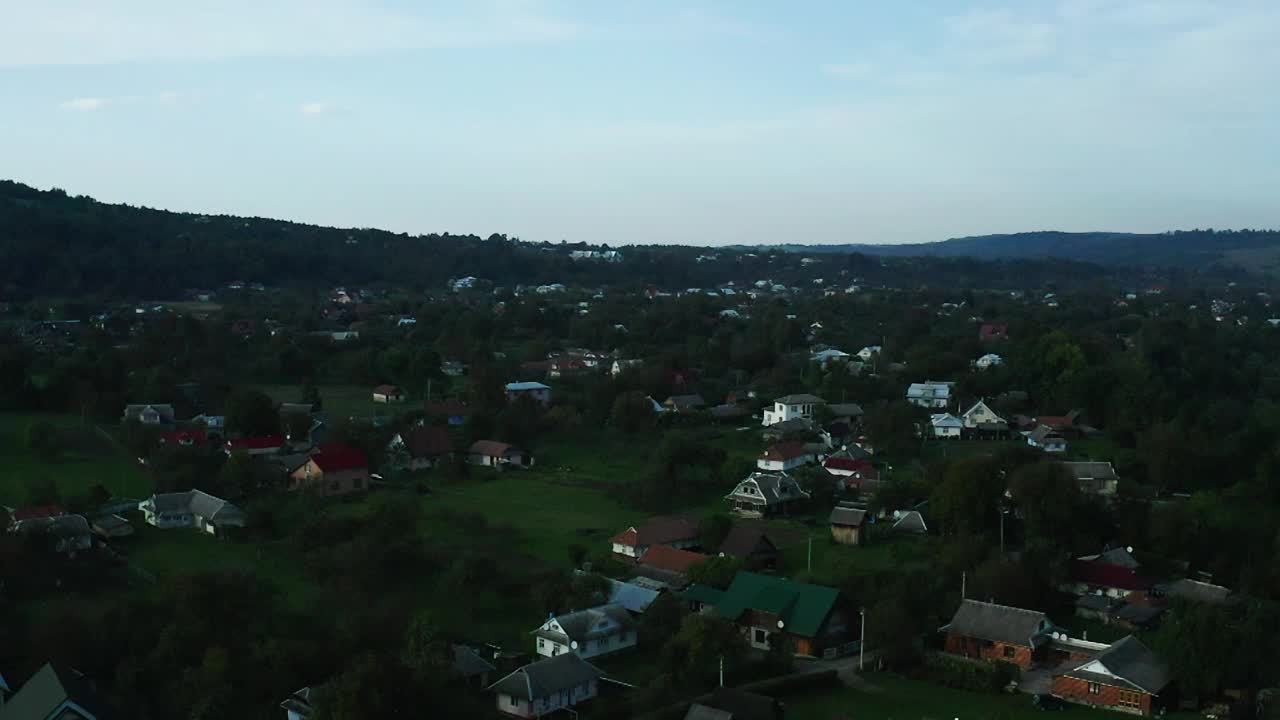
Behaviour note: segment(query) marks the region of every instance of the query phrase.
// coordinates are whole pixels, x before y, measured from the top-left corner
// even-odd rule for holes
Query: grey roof
[[[867,514],[866,509],[842,505],[839,505],[832,510],[829,519],[830,525],[851,526],[861,526],[865,523]]]
[[[1062,439],[1061,433],[1046,425],[1038,425],[1027,437],[1038,445],[1052,438]]]
[[[1088,461],[1066,461],[1057,463],[1067,469],[1077,481],[1086,480],[1116,480],[1118,476],[1110,462]]]
[[[175,414],[173,405],[169,404],[128,404],[124,410],[124,417],[127,419],[140,419],[145,410],[149,408],[155,410],[164,421],[169,422],[173,421]]]
[[[1112,645],[1094,658],[1062,674],[1068,677],[1115,686],[1132,688],[1150,694],[1157,694],[1171,683],[1172,676],[1167,665],[1135,637],[1130,635]],[[1094,663],[1100,663],[1110,675],[1083,669]]]
[[[554,693],[571,689],[603,676],[604,672],[573,653],[565,653],[534,662],[520,668],[494,683],[488,689],[497,693],[520,698],[530,702],[536,699],[547,697]]]
[[[316,694],[311,687],[305,687],[296,691],[280,704],[280,708],[295,714],[304,719],[309,718],[314,709],[312,703],[313,696]]]
[[[1114,618],[1135,626],[1145,626],[1151,623],[1164,613],[1165,607],[1161,606],[1157,607],[1128,603],[1115,610],[1112,614]]]
[[[812,421],[806,418],[791,418],[791,419],[776,423],[765,428],[765,433],[777,434],[781,434],[793,432],[801,432],[813,430],[816,426]]]
[[[1112,599],[1104,595],[1096,594],[1087,594],[1079,597],[1075,604],[1077,609],[1100,611],[1109,611],[1113,603]]]
[[[47,663],[6,703],[0,707],[0,720],[43,720],[54,717],[53,713],[63,702],[70,701],[92,714],[89,720],[107,720],[109,716],[105,705],[97,696],[87,678],[78,672]]]
[[[94,519],[92,525],[96,528],[104,532],[108,532],[125,527],[131,527],[128,520],[118,515],[112,514],[100,516]]]
[[[837,404],[831,404],[827,406],[832,412],[835,417],[859,417],[863,415],[864,411],[862,407],[855,403],[841,403]]]
[[[73,537],[87,535],[92,532],[87,520],[83,516],[71,514],[65,514],[57,516],[40,518],[34,518],[24,521],[21,526],[21,533],[28,534],[39,532],[60,537]]]
[[[1180,579],[1171,584],[1166,593],[1171,597],[1182,598],[1189,601],[1210,604],[1225,604],[1230,600],[1232,591],[1225,587],[1188,579]]]
[[[225,500],[216,497],[199,490],[191,490],[186,492],[157,494],[140,505],[150,504],[157,513],[189,512],[216,524],[244,524],[246,516],[239,508]]]
[[[766,546],[765,552],[776,552],[776,547],[761,526],[738,524],[733,526],[719,547],[718,552],[723,555],[744,558],[750,557],[762,545]]]
[[[1028,647],[1033,647],[1034,637],[1046,631],[1051,625],[1043,612],[965,599],[945,629],[950,632],[965,636]]]
[[[1123,547],[1117,547],[1105,551],[1098,556],[1096,560],[1103,563],[1116,566],[1135,569],[1141,565],[1128,549]]]
[[[897,532],[907,532],[921,534],[926,534],[928,531],[923,515],[918,511],[913,510],[902,513],[898,520],[892,525],[891,530]]]
[[[631,613],[643,613],[648,607],[660,594],[660,590],[609,578],[610,592],[608,599],[608,603],[621,605]]]
[[[789,405],[794,404],[798,405],[803,404],[825,404],[825,400],[814,395],[801,393],[802,394],[791,394],[776,399],[775,402]]]
[[[699,394],[687,394],[683,395],[674,395],[669,397],[666,402],[677,409],[690,409],[703,407],[707,404],[704,398]]]
[[[270,457],[270,462],[280,467],[286,473],[290,473],[306,464],[307,460],[311,457],[309,453],[291,453],[274,455]]]
[[[308,415],[312,414],[314,408],[311,403],[290,403],[286,402],[279,405],[279,412],[281,415],[302,414]]]
[[[751,413],[750,409],[742,405],[734,404],[722,404],[710,408],[710,413],[714,418],[728,419],[749,416]]]
[[[576,642],[580,644],[596,637],[613,635],[620,629],[630,629],[635,625],[624,605],[611,603],[554,617],[564,634],[540,628],[533,633],[537,636],[562,643]],[[600,626],[607,621],[612,621],[607,623],[607,627]]]
[[[691,706],[683,720],[774,720],[781,715],[777,712],[778,701],[769,696],[748,692],[740,689],[721,687],[712,691],[709,696],[701,698]]]
[[[478,652],[472,648],[461,644],[456,644],[452,646],[454,657],[454,669],[457,673],[465,678],[469,678],[495,671],[496,667],[480,656]]]
[[[766,505],[772,505],[808,497],[808,493],[804,491],[794,479],[784,473],[771,473],[753,472],[749,477],[739,483],[730,495],[756,499],[763,499]],[[760,496],[743,494],[738,491],[746,482],[754,481],[760,492]]]

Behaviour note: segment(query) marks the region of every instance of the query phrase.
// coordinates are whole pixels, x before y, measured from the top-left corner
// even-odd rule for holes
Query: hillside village
[[[587,287],[555,283],[507,288],[467,275],[423,296],[388,287],[340,287],[315,295],[242,282],[139,306],[5,306],[1,432],[16,465],[1,485],[0,608],[21,621],[0,627],[0,720],[76,707],[80,717],[370,717],[394,714],[409,702],[454,717],[865,718],[877,691],[961,703],[953,717],[991,717],[1067,707],[1150,716],[1267,706],[1280,636],[1280,567],[1274,560],[1277,373],[1272,362],[1280,346],[1267,295],[1244,287],[960,292],[870,286],[828,258],[804,258],[815,277],[805,285],[746,278],[707,289]],[[625,253],[571,251],[574,263],[625,264]]]

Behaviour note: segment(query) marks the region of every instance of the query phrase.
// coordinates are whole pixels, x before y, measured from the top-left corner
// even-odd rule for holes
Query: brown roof
[[[698,539],[699,534],[698,522],[694,517],[687,515],[672,515],[652,518],[640,526],[633,526],[613,537],[611,542],[635,547]]]
[[[373,394],[386,395],[396,395],[400,394],[400,389],[396,386],[388,384],[382,384],[373,389]]]
[[[402,438],[411,457],[420,458],[438,457],[452,452],[452,440],[447,430],[439,427],[418,426],[411,429],[402,434]]]
[[[513,447],[508,444],[490,440],[481,440],[473,443],[469,449],[469,453],[473,455],[479,455],[491,457],[504,457]]]
[[[709,556],[703,554],[675,548],[660,544],[651,546],[639,560],[640,564],[661,570],[677,573],[686,573],[691,566],[709,559]]]
[[[773,461],[784,461],[794,459],[811,453],[807,451],[805,443],[798,441],[790,441],[775,444],[761,455],[761,459]]]
[[[724,555],[745,558],[753,554],[762,543],[766,545],[770,551],[776,551],[776,547],[761,528],[744,525],[737,525],[732,528],[719,548],[719,552]]]

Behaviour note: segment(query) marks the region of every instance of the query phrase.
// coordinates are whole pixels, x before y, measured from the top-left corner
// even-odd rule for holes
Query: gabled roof
[[[399,434],[410,456],[416,458],[431,458],[449,454],[452,450],[452,440],[446,428],[427,426],[416,426]]]
[[[1035,638],[1049,631],[1051,624],[1043,612],[971,600],[964,600],[945,630],[963,636],[1027,647],[1035,646]]]
[[[1228,588],[1221,586],[1188,579],[1180,579],[1170,584],[1167,590],[1168,597],[1181,598],[1193,602],[1212,604],[1227,604],[1231,599],[1232,591]]]
[[[1148,580],[1140,575],[1136,567],[1126,567],[1105,562],[1098,559],[1090,560],[1078,559],[1072,562],[1071,575],[1074,580],[1094,587],[1113,588],[1132,591],[1147,589],[1152,585]]]
[[[867,517],[867,510],[864,508],[858,508],[841,504],[834,508],[829,517],[829,522],[831,525],[842,526],[861,527],[866,523]]]
[[[373,388],[373,394],[386,395],[398,395],[402,393],[398,386],[387,384],[383,384]]]
[[[677,409],[694,409],[703,407],[707,404],[704,398],[699,394],[686,394],[684,395],[675,395],[671,396],[667,399],[665,404]]]
[[[324,472],[336,472],[346,470],[367,469],[369,460],[363,451],[349,446],[333,444],[322,446],[310,459]]]
[[[1064,461],[1057,463],[1066,469],[1077,481],[1090,480],[1117,480],[1118,476],[1110,462],[1088,461]]]
[[[935,427],[963,427],[963,422],[955,416],[949,413],[939,413],[931,415],[930,422]]]
[[[140,506],[148,506],[156,513],[188,512],[216,523],[245,522],[245,514],[236,506],[222,499],[199,490],[191,490],[186,492],[156,494],[141,503]]]
[[[505,389],[509,392],[532,391],[541,390],[550,390],[550,387],[540,382],[515,382],[506,384]]]
[[[1062,676],[1134,690],[1153,695],[1159,694],[1173,679],[1167,665],[1135,637],[1131,635],[1117,642],[1095,657],[1062,674]]]
[[[529,702],[539,698],[545,698],[557,692],[568,690],[604,676],[604,672],[582,659],[575,653],[565,653],[534,662],[520,668],[494,683],[487,689],[497,693],[519,698]]]
[[[902,513],[890,529],[895,532],[906,532],[918,534],[925,534],[928,532],[927,525],[923,516],[919,511],[911,510]]]
[[[805,443],[797,441],[788,441],[775,444],[769,447],[765,452],[761,454],[760,459],[768,461],[783,462],[814,454],[807,449]]]
[[[694,540],[699,537],[698,520],[691,515],[655,516],[639,526],[633,526],[613,537],[609,542],[634,547]]]
[[[93,689],[89,680],[79,672],[47,662],[22,688],[0,708],[0,720],[45,720],[49,718],[63,718],[62,714],[53,714],[65,703],[71,703],[89,713],[91,720],[109,720],[108,709]]]
[[[781,716],[778,710],[779,701],[772,697],[753,693],[734,688],[720,687],[712,691],[710,697],[701,699],[692,705],[683,720],[774,720]]]
[[[856,459],[845,457],[841,457],[833,455],[824,462],[823,466],[829,470],[839,470],[849,472],[857,472],[870,473],[875,471],[874,465],[870,460],[864,459]]]
[[[469,454],[490,457],[504,457],[514,449],[512,445],[490,440],[480,440],[473,443],[468,450]]]
[[[731,620],[735,620],[748,610],[762,611],[779,617],[786,632],[802,637],[815,637],[823,623],[840,598],[840,592],[833,588],[799,582],[785,578],[740,571],[716,604],[720,614]]]
[[[932,399],[950,399],[951,391],[954,382],[927,381],[922,383],[911,383],[908,388],[907,393],[907,397],[911,398]]]
[[[791,394],[776,399],[774,403],[779,403],[787,405],[820,404],[825,404],[825,400],[819,397],[809,394]]]
[[[750,476],[738,484],[729,496],[737,495],[763,500],[768,505],[809,497],[809,493],[803,490],[796,481],[784,473],[771,473],[753,472]],[[761,493],[757,496],[753,494],[749,495],[739,492],[745,484],[753,482]]]
[[[483,658],[477,651],[470,647],[455,643],[452,647],[454,658],[453,670],[466,679],[495,671],[496,667]]]
[[[777,435],[795,432],[801,432],[813,430],[815,426],[813,422],[806,418],[797,417],[776,423],[765,428],[765,433],[773,435]]]
[[[763,546],[766,552],[776,552],[776,547],[761,527],[741,524],[733,526],[719,547],[718,552],[722,555],[745,558],[750,556]]]
[[[829,404],[828,407],[832,412],[834,417],[860,417],[864,415],[864,411],[862,407],[856,403],[840,403],[836,404]]]
[[[660,544],[649,547],[639,559],[640,564],[653,568],[670,572],[683,574],[688,571],[690,567],[708,559],[707,555]]]
[[[615,579],[608,579],[610,590],[608,600],[609,604],[620,604],[631,613],[643,613],[661,593],[659,590]]]
[[[1036,427],[1027,437],[1037,444],[1041,444],[1051,439],[1062,439],[1061,435],[1058,431],[1047,425],[1041,424]]]

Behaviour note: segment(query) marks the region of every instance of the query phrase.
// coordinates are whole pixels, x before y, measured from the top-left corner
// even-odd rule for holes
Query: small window
[[[1118,703],[1120,706],[1137,709],[1141,709],[1141,694],[1131,691],[1119,691]]]
[[[537,647],[541,648],[545,647],[545,641],[543,638],[539,638],[537,642]]]
[[[1099,695],[1101,691],[1101,687],[1099,683],[1095,682],[1088,682],[1088,693],[1092,695]]]
[[[1016,655],[1016,648],[1007,645],[1003,647],[1003,656],[1006,658],[1014,658]]]
[[[767,642],[768,632],[762,629],[754,629],[754,642],[757,644],[763,644]]]
[[[519,704],[519,699],[514,696],[509,696],[508,699],[509,705],[516,708]]]

